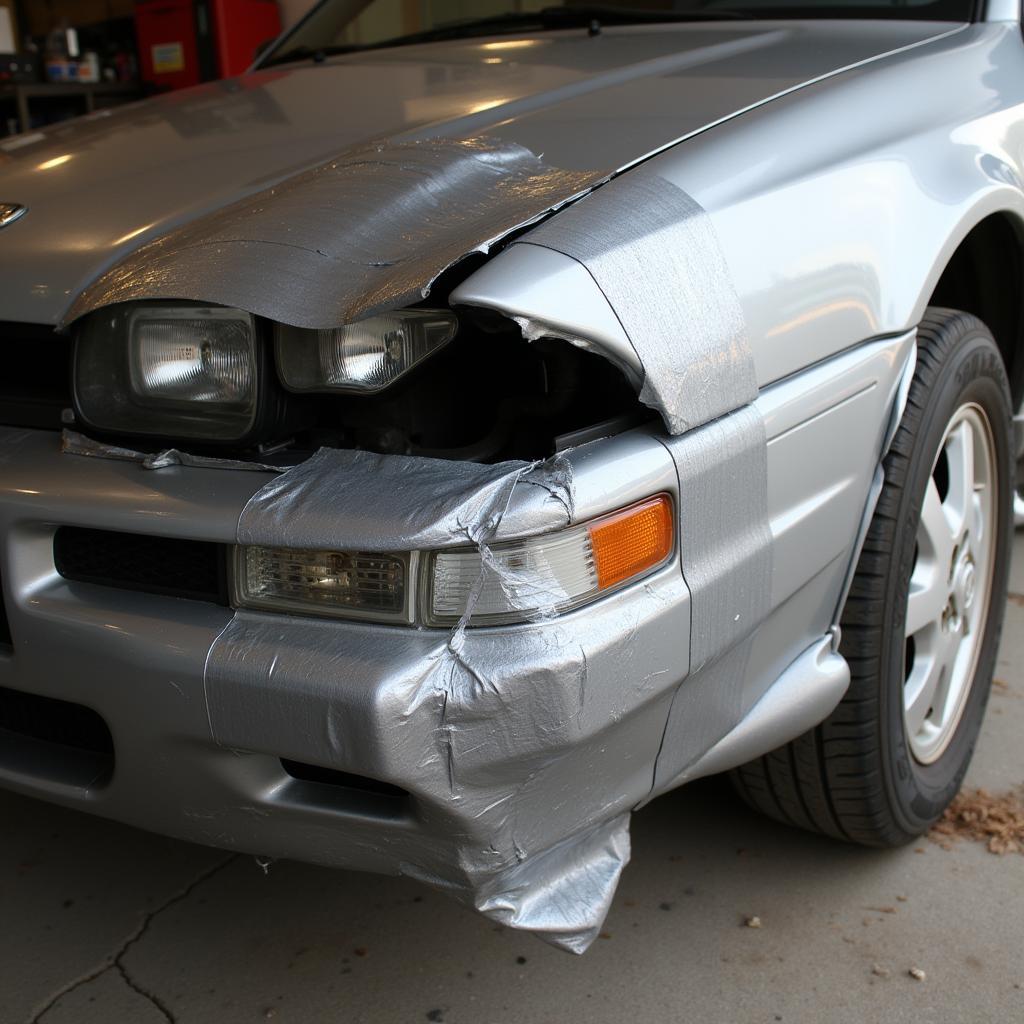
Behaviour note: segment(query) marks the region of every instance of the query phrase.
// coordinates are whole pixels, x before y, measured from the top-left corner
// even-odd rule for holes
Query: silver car
[[[18,792],[224,849],[416,877],[498,921],[581,953],[597,934],[629,854],[630,813],[663,791],[726,770],[750,805],[784,822],[869,846],[904,844],[928,829],[957,791],[980,733],[1003,615],[1018,445],[1012,412],[1024,397],[1021,284],[1024,255],[1024,48],[1018,0],[767,4],[757,0],[544,7],[500,2],[457,20],[459,4],[325,1],[242,76],[0,142],[0,784]]]

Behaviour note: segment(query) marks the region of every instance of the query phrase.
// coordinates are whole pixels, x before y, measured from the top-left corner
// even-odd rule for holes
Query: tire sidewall
[[[892,610],[891,627],[884,631],[880,679],[880,726],[885,782],[890,791],[890,803],[907,835],[918,835],[937,819],[960,788],[976,744],[990,690],[1004,611],[1012,530],[1012,491],[1011,412],[1007,377],[1002,357],[987,331],[977,323],[957,338],[941,363],[926,400],[916,434],[899,509],[897,535],[893,553],[895,570],[890,576],[886,607]],[[967,402],[981,406],[990,422],[995,458],[997,523],[993,524],[995,549],[988,613],[971,688],[953,737],[941,757],[925,766],[913,758],[905,732],[903,704],[905,669],[904,638],[908,594],[923,499],[947,427],[956,411]]]

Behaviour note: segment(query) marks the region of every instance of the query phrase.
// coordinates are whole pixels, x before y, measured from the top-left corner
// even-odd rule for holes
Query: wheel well
[[[962,242],[949,261],[931,297],[929,305],[956,309],[971,313],[983,321],[991,331],[1004,357],[1015,410],[1024,398],[1024,304],[1021,287],[1024,264],[1024,238],[1016,222],[1005,214],[994,214],[979,222]]]

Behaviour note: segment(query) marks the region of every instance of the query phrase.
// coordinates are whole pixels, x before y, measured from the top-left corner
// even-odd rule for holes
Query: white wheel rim
[[[958,409],[947,426],[924,496],[906,613],[903,702],[905,736],[917,762],[931,764],[942,755],[955,733],[973,683],[990,602],[997,529],[996,476],[993,435],[985,412],[976,404],[966,404]]]

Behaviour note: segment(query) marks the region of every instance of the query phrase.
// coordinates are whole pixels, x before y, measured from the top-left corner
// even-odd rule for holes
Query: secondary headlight
[[[375,393],[389,386],[424,359],[452,340],[457,330],[457,318],[447,311],[404,310],[373,317],[332,329],[314,330],[278,325],[276,329],[276,355],[279,374],[285,387],[294,391]]]
[[[88,425],[100,430],[224,441],[241,440],[251,429],[257,417],[258,381],[258,352],[252,315],[224,307],[165,305],[112,307],[88,319],[78,337],[75,354],[75,396],[79,414]]]

